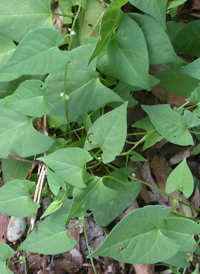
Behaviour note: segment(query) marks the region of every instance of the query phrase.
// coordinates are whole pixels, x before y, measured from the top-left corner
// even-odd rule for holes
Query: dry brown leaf
[[[2,213],[0,213],[0,242],[5,243],[6,243],[6,239],[7,227],[10,219],[9,216],[6,215]]]
[[[155,155],[151,163],[151,165],[152,171],[156,178],[157,187],[163,191],[165,191],[166,186],[166,182],[169,175],[172,171],[171,167],[165,158],[162,156]],[[169,203],[169,198],[165,195],[160,192],[159,193],[159,203],[164,204],[162,203],[167,204]]]
[[[184,158],[188,158],[189,157],[191,152],[191,148],[189,148],[187,149],[182,151],[176,154],[170,158],[169,162],[171,166],[172,166],[181,162]]]
[[[193,5],[191,11],[196,10],[200,10],[200,0],[194,0],[193,3]]]
[[[138,265],[133,265],[135,270],[135,273],[138,274],[154,274],[154,265],[152,264],[136,264]]]
[[[196,207],[199,208],[200,204],[200,196],[198,184],[197,183],[195,190],[194,196],[190,199],[191,205]]]

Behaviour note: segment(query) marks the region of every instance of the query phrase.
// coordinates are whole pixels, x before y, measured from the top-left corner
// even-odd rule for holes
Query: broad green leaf
[[[155,18],[161,26],[165,29],[166,29],[166,16],[167,0],[148,0],[144,1],[138,0],[129,0],[130,3],[142,11]]]
[[[191,274],[198,274],[199,272],[199,264],[197,262],[195,269]]]
[[[48,168],[47,169],[47,179],[49,187],[52,192],[55,196],[58,195],[59,189],[62,187],[65,191],[66,189],[66,184],[61,177],[57,175],[57,174],[53,172]]]
[[[66,182],[70,184],[79,188],[81,188],[85,187],[85,183],[91,178],[91,175],[85,171],[84,166],[88,161],[92,160],[92,158],[88,152],[82,149],[78,148],[64,148],[56,151],[44,157],[37,158],[40,160],[44,162],[59,176]]]
[[[173,44],[174,48],[186,54],[191,55],[196,57],[200,57],[200,22],[198,19],[187,24],[186,25],[178,34],[175,38],[173,42]]]
[[[193,140],[191,135],[189,132],[188,128],[196,126],[200,124],[200,119],[199,119],[193,114],[189,111],[185,111],[183,116],[174,111],[169,107],[171,106],[167,104],[165,105],[161,105],[149,106],[143,105],[142,107],[144,110],[148,115],[151,121],[154,125],[157,131],[166,139],[172,143],[185,146],[187,145],[191,145],[193,144]]]
[[[99,38],[100,38],[100,20],[102,16],[105,11],[105,9],[102,5],[101,2],[92,0],[87,0],[87,8],[86,10],[82,10],[80,25],[79,32],[79,38],[82,44],[83,42],[83,38],[86,37],[88,37],[92,32],[92,37]]]
[[[168,21],[166,24],[167,27],[166,32],[171,42],[173,42],[173,41],[182,28],[183,22]]]
[[[0,1],[0,32],[18,43],[31,29],[31,31],[35,29],[44,27],[56,29],[52,22],[51,4],[51,0],[34,0],[36,1],[28,0],[22,0],[18,1],[12,0],[7,1]]]
[[[140,87],[149,90],[151,89],[149,81],[148,71],[149,69],[149,61],[147,47],[144,35],[141,29],[137,23],[128,16],[129,15],[124,14],[121,20],[116,34],[109,44],[106,51],[103,55],[99,57],[98,65],[98,69],[104,74],[114,77],[126,83],[131,85]],[[129,35],[131,31],[132,35]]]
[[[171,62],[179,63],[183,63],[183,60],[177,56],[169,39],[169,38],[166,33],[157,21],[153,18],[147,15],[137,14],[139,13],[133,13],[128,15],[139,25],[143,32],[146,40],[148,52],[149,54],[149,60],[150,64],[157,64]]]
[[[190,266],[190,263],[188,262],[189,256],[186,254],[182,252],[177,252],[175,256],[167,260],[164,260],[166,261],[162,264],[168,264],[166,265],[175,266],[170,268],[173,272],[173,274],[180,274],[180,273],[177,269],[177,273],[175,270],[175,267],[179,269],[181,268],[179,267],[184,268],[186,268]]]
[[[0,68],[5,64],[11,55],[12,55],[16,48],[16,46],[13,41],[1,33],[0,34]],[[0,82],[12,81],[13,80],[21,76],[19,75],[21,74],[7,73],[2,73],[4,72],[0,73]]]
[[[104,185],[109,188],[113,190],[118,191],[120,194],[118,198],[114,200],[108,202],[100,206],[95,208],[93,211],[94,218],[98,225],[101,226],[106,226],[121,214],[136,198],[138,196],[141,189],[141,185],[140,183],[135,181],[131,185],[127,178],[133,170],[132,168],[122,168],[120,169],[115,171],[110,174],[109,173],[109,178],[105,178],[104,181]],[[111,178],[112,177],[117,179],[117,181]],[[120,180],[122,183],[118,182]]]
[[[0,272],[3,274],[12,274],[14,273],[10,271],[10,270],[6,265],[6,260],[12,256],[15,252],[14,250],[10,248],[7,244],[0,242]]]
[[[200,58],[197,59],[191,63],[187,65],[184,67],[182,67],[181,72],[185,74],[195,78],[199,80],[200,80]]]
[[[71,61],[67,68],[67,72],[66,91],[69,98],[67,102],[68,114],[71,117],[75,116],[76,117],[83,114],[96,109],[108,103],[113,102],[122,102],[123,100],[113,91],[104,86],[100,81],[98,75],[96,71],[96,60],[92,61],[89,65],[87,65],[91,52],[95,45],[85,45],[74,49],[71,53]],[[44,85],[45,95],[59,95],[63,92],[64,88],[64,79],[65,71],[63,70],[56,73],[50,74],[46,81]],[[48,100],[54,107],[50,113],[50,115],[63,116],[65,115],[64,104],[62,97],[58,98],[53,97],[48,99]]]
[[[5,64],[0,70],[0,72],[17,73],[27,75],[43,75],[48,73],[57,71],[65,67],[69,61],[70,53],[66,51],[62,51],[57,47],[60,46],[60,42],[63,38],[59,31],[47,28],[40,28],[32,31],[27,34],[21,41],[14,52]]]
[[[33,128],[32,121],[24,116],[22,116],[11,110],[0,107],[0,144],[1,142],[0,151],[0,158],[5,158],[10,153],[23,158],[42,153],[46,151],[51,147],[54,142],[53,139],[39,132]]]
[[[117,155],[119,155],[123,148],[126,138],[127,131],[126,116],[127,103],[124,103],[119,107],[103,115],[98,119],[94,123],[90,129],[88,133],[88,137],[85,143],[84,149],[89,150],[98,147],[102,149],[103,153],[102,158],[104,163],[108,163],[114,160]]]
[[[162,138],[163,140],[162,134],[161,136],[155,128],[155,127],[151,122],[149,118],[150,117],[147,117],[140,120],[139,120],[132,125],[132,127],[140,128],[145,130],[147,134],[147,136],[144,141],[145,141],[143,148],[143,150],[144,150],[152,146],[157,142],[159,142]]]
[[[40,86],[44,83],[42,81],[38,80],[27,80],[20,84],[20,85],[16,90],[13,95],[10,96],[8,100],[4,106],[24,115],[36,117],[40,117],[49,113],[52,107],[49,102],[46,101],[44,97],[44,92]]]
[[[159,226],[167,217],[170,213],[171,209],[170,207],[156,206],[146,206],[143,208],[134,210],[120,221],[114,228],[110,233],[101,246],[88,257],[102,256],[106,256],[114,258],[116,260],[128,263],[135,264],[152,264],[169,259],[171,257],[177,253],[180,247],[180,246],[176,241],[166,237],[161,231]]]
[[[66,214],[58,214],[50,216],[40,223],[26,239],[18,248],[18,250],[27,250],[33,252],[51,255],[67,252],[73,248],[77,242],[67,234],[67,231],[65,227],[66,225]]]
[[[16,79],[16,80],[4,82],[0,82],[0,99],[2,99],[9,95],[13,94],[14,92],[18,87],[21,83],[27,80],[37,79],[39,80],[43,80],[44,76],[22,76]]]
[[[73,201],[70,210],[68,218],[69,220],[72,216],[73,217],[82,212],[84,212],[89,209],[92,209],[102,204],[104,204],[119,197],[120,193],[119,192],[109,188],[104,185],[101,178],[93,178],[87,183],[87,187],[83,189],[74,188],[73,193]]]
[[[119,22],[120,17],[121,13],[121,7],[127,3],[129,1],[127,0],[114,0],[106,10],[103,16],[101,24],[101,28],[100,32],[101,38],[98,42],[90,58],[89,62],[90,62],[101,53],[105,51],[111,39],[115,28]]]
[[[0,212],[1,212],[7,215],[12,216],[24,218],[29,216],[35,212],[39,206],[38,204],[29,199],[29,191],[35,184],[36,183],[32,182],[26,180],[22,180],[16,179],[11,181],[10,181],[0,188]]]
[[[166,193],[170,194],[171,193],[175,190],[178,190],[182,192],[186,198],[189,198],[190,197],[192,193],[194,188],[194,184],[193,177],[190,170],[187,165],[185,157],[184,159],[170,174],[167,180],[166,187]]]
[[[199,81],[189,76],[184,74],[181,66],[176,64],[172,64],[168,69],[167,71],[157,76],[157,77],[160,81],[160,85],[173,93],[180,95],[190,96],[191,92],[199,85]]]
[[[1,162],[4,183],[6,183],[12,180],[17,179],[25,179],[28,172],[31,168],[32,164],[30,163],[19,161],[11,159],[2,159]]]
[[[130,160],[137,162],[142,161],[148,161],[138,153],[134,151],[133,151],[129,154],[131,154]]]
[[[53,213],[59,209],[63,204],[63,202],[61,201],[55,200],[57,201],[53,201],[48,207],[45,211],[40,218],[41,219],[47,216],[48,215]]]

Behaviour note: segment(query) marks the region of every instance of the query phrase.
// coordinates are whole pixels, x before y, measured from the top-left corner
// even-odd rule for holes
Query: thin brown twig
[[[44,163],[40,161],[36,160],[30,160],[15,156],[9,153],[7,156],[7,158],[8,158],[24,162],[27,162],[33,164],[44,165]]]

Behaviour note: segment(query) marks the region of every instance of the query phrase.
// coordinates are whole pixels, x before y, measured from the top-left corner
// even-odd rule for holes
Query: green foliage
[[[175,206],[184,203],[172,197],[174,189],[180,192],[188,199],[194,191],[194,180],[185,158],[169,175],[166,185],[166,192],[135,177],[135,169],[128,167],[130,163],[147,161],[149,154],[145,152],[162,139],[180,146],[194,145],[194,136],[199,134],[200,116],[199,58],[189,64],[177,55],[176,50],[195,57],[200,57],[199,36],[199,20],[195,20],[182,28],[182,22],[166,21],[166,10],[173,18],[178,7],[185,0],[177,0],[167,3],[167,0],[130,0],[129,4],[143,12],[125,13],[122,8],[128,0],[114,0],[109,3],[92,0],[60,0],[52,5],[59,5],[63,18],[62,24],[68,29],[65,38],[52,22],[51,0],[29,0],[11,1],[0,2],[0,155],[4,184],[0,189],[0,212],[10,216],[27,217],[31,215],[32,225],[43,196],[49,195],[53,200],[41,217],[42,221],[33,230],[17,249],[45,254],[57,254],[69,251],[76,245],[76,241],[67,233],[66,226],[71,218],[84,218],[90,211],[98,225],[107,226],[132,204],[139,195],[142,183],[159,191],[174,200],[174,207],[167,207],[159,205],[148,205],[134,210],[116,224],[101,246],[87,257],[108,256],[120,261],[133,264],[148,264],[161,263],[169,266],[175,273],[179,273],[179,267],[187,268],[197,245],[194,236],[200,233],[199,225],[194,218],[188,218],[184,215],[173,213]],[[132,96],[135,91],[144,90],[148,93],[158,83],[165,89],[177,95],[188,96],[183,106],[174,109],[169,104],[145,105],[141,106],[147,116],[137,121],[128,128],[127,123],[127,109],[139,104]],[[0,273],[11,273],[6,264],[6,260],[15,252],[7,245],[0,243]],[[39,177],[34,169],[35,165],[39,165],[41,169]],[[194,101],[194,110],[184,106]],[[136,135],[133,142],[128,139],[131,135]],[[144,152],[140,156],[140,147]],[[198,273],[198,267],[192,273]]]

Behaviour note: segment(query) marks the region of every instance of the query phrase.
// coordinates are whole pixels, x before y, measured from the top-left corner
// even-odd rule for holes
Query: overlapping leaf
[[[187,24],[186,25],[178,34],[175,38],[173,42],[173,46],[178,50],[189,55],[195,56],[196,57],[200,57],[200,22],[198,19]]]
[[[4,35],[0,33],[0,53],[1,51],[0,60],[0,68],[2,67],[13,53],[16,48],[16,46],[13,41]],[[13,80],[19,77],[20,75],[21,74],[9,73],[2,73],[4,72],[0,73],[0,82],[4,82]]]
[[[97,119],[89,130],[88,135],[88,139],[86,140],[84,148],[88,150],[98,147],[102,149],[103,153],[102,158],[104,163],[108,163],[114,160],[117,155],[119,155],[123,148],[126,138],[127,130],[126,119],[126,115],[127,103],[124,103],[119,107],[103,115],[98,119]]]
[[[0,1],[0,32],[15,41],[18,42],[31,30],[44,27],[55,29],[55,27],[52,22],[51,4],[51,0],[34,0],[36,1],[28,0],[22,0],[18,1],[12,0],[7,1]]]
[[[195,243],[194,236],[200,229],[197,223],[185,218],[175,217],[168,217],[172,209],[161,206],[147,206],[141,209],[136,209],[129,214],[120,222],[115,226],[102,245],[88,257],[103,256],[113,257],[114,259],[128,263],[135,264],[152,264],[170,259],[179,252],[192,252]],[[188,229],[182,229],[186,227]]]
[[[73,193],[73,201],[70,210],[68,220],[70,220],[70,218],[75,216],[80,213],[84,212],[89,209],[92,209],[102,204],[104,204],[118,198],[120,194],[118,190],[111,189],[107,187],[103,184],[102,179],[97,178],[93,178],[87,183],[87,187],[83,189],[74,188]]]
[[[187,99],[186,100],[186,101],[191,102],[195,102],[197,103],[197,107],[194,109],[193,114],[198,115],[196,116],[200,117],[200,87],[197,87],[191,94],[191,96]]]
[[[119,20],[121,12],[121,7],[127,3],[129,1],[125,0],[114,0],[106,10],[103,16],[101,24],[101,28],[100,32],[101,38],[98,42],[90,58],[89,62],[90,62],[101,53],[105,51],[110,41],[113,34],[113,32],[115,28],[119,22]]]
[[[31,168],[31,163],[24,162],[11,159],[3,159],[1,160],[1,164],[3,175],[4,183],[6,183],[12,180],[17,179],[24,179]]]
[[[153,18],[147,15],[144,15],[136,13],[129,14],[129,16],[139,25],[143,32],[146,40],[149,56],[149,60],[150,64],[158,64],[170,62],[179,63],[183,63],[183,60],[177,56],[168,37],[166,33],[157,21]]]
[[[56,174],[49,169],[47,169],[47,178],[49,187],[52,192],[55,196],[58,195],[59,190],[61,187],[66,190],[66,184],[61,177]]]
[[[124,14],[122,17],[119,27],[116,34],[109,44],[107,49],[105,53],[100,58],[98,64],[98,68],[105,74],[116,78],[131,85],[143,88],[150,90],[151,88],[150,86],[148,73],[149,67],[149,61],[147,47],[144,35],[141,29],[135,21],[131,19],[128,15]],[[131,31],[132,35],[129,35]]]
[[[66,148],[60,149],[44,157],[40,157],[39,160],[43,161],[58,175],[66,182],[70,184],[79,188],[81,188],[85,187],[85,183],[91,178],[91,175],[85,171],[84,166],[88,161],[92,160],[92,158],[88,152],[82,149],[76,147],[74,148]]]
[[[121,214],[135,199],[138,195],[140,191],[142,185],[138,182],[133,182],[131,185],[127,178],[133,170],[132,168],[121,168],[109,174],[109,178],[105,178],[104,183],[105,186],[120,193],[119,197],[116,199],[108,202],[94,209],[93,212],[94,218],[98,225],[102,226],[106,226]],[[117,179],[118,180],[112,179],[112,177]]]
[[[44,82],[37,80],[27,80],[22,83],[16,90],[13,95],[11,95],[5,105],[5,107],[7,107],[19,113],[24,115],[36,117],[40,117],[49,113],[52,107],[49,102],[46,101],[43,94],[44,91],[42,90],[41,86]]]
[[[139,9],[155,18],[164,29],[166,29],[166,16],[167,0],[161,0],[163,1],[157,0],[148,0],[144,1],[138,0],[130,0],[130,3]]]
[[[1,212],[7,215],[12,216],[24,218],[29,216],[35,212],[39,206],[39,205],[28,198],[29,196],[29,191],[35,184],[35,183],[25,180],[21,180],[17,179],[9,182],[4,185],[0,190],[0,212]]]
[[[48,73],[57,71],[61,69],[68,63],[69,59],[70,53],[65,51],[62,51],[57,47],[60,46],[60,42],[63,38],[59,31],[47,28],[40,28],[34,30],[30,32],[23,38],[10,58],[4,65],[0,70],[0,72],[14,73],[18,74],[31,75],[43,75]]]
[[[182,67],[181,72],[185,74],[195,78],[199,80],[200,80],[200,58],[197,59],[184,67]]]
[[[16,155],[14,156],[27,157],[45,152],[53,145],[54,141],[53,139],[37,131],[33,128],[32,121],[24,116],[22,116],[11,110],[4,108],[0,108],[0,144],[1,142],[0,151],[0,157],[5,158],[10,153]]]
[[[57,254],[66,252],[70,250],[75,246],[76,242],[76,241],[67,234],[67,231],[65,227],[66,225],[66,215],[64,214],[57,214],[48,217],[37,226],[29,236],[18,248],[20,250],[28,250],[28,251],[40,253],[49,255],[52,254]]]
[[[168,69],[167,71],[157,76],[157,77],[160,81],[160,85],[173,93],[181,95],[190,96],[191,92],[199,85],[199,81],[196,79],[195,79],[188,75],[186,75],[183,73],[182,66],[176,64],[172,64]]]
[[[175,190],[178,190],[182,192],[186,198],[189,198],[191,195],[194,189],[194,183],[192,174],[186,163],[186,159],[184,159],[170,174],[167,180],[166,187],[166,193],[170,194],[171,193]]]
[[[67,102],[68,115],[72,117],[81,115],[100,107],[103,105],[113,101],[122,102],[123,100],[113,91],[104,86],[100,81],[98,75],[96,71],[96,60],[92,61],[88,66],[88,61],[92,51],[95,45],[85,45],[74,49],[71,53],[71,61],[67,69],[67,77],[66,86],[67,94],[69,98]],[[64,70],[54,74],[50,74],[46,81],[44,85],[45,95],[59,95],[63,92],[64,86]],[[54,97],[49,99],[49,101],[54,107],[50,114],[51,115],[63,116],[65,113],[63,99]]]
[[[148,115],[151,121],[155,127],[158,132],[165,138],[169,141],[175,144],[182,145],[189,145],[193,144],[193,140],[191,135],[189,132],[188,128],[196,126],[200,124],[200,119],[199,119],[193,114],[189,111],[185,111],[183,116],[174,111],[169,107],[171,106],[167,104],[165,105],[147,106],[143,105],[142,107]]]

